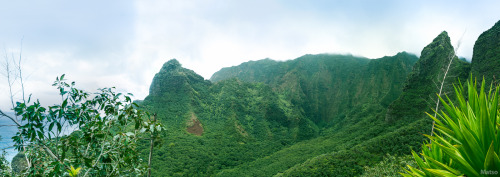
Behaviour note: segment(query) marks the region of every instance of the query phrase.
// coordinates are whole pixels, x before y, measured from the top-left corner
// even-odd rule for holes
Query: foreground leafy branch
[[[1,151],[3,152],[0,152],[0,176],[7,177],[11,176],[12,170],[12,169],[9,164],[10,163],[6,160],[5,156],[6,152],[5,151]],[[1,140],[1,136],[0,138]]]
[[[63,75],[57,78],[53,85],[58,89],[62,100],[61,104],[43,107],[38,100],[31,104],[29,98],[27,103],[16,103],[15,114],[22,117],[23,124],[18,126],[20,130],[13,138],[16,147],[19,151],[24,147],[33,164],[24,174],[31,176],[59,176],[63,175],[96,176],[134,176],[143,175],[147,168],[142,161],[137,150],[137,143],[143,134],[163,131],[164,127],[160,123],[150,120],[150,114],[139,109],[137,104],[133,103],[129,94],[114,93],[114,88],[104,88],[93,94],[75,88],[75,83],[67,84]]]

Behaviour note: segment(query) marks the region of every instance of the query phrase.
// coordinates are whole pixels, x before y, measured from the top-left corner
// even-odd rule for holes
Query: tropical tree
[[[30,98],[25,102],[17,102],[14,110],[17,116],[22,117],[22,124],[17,123],[19,131],[13,138],[17,150],[25,149],[25,154],[29,157],[31,164],[23,175],[32,176],[60,176],[64,175],[79,176],[134,176],[143,175],[147,169],[139,155],[137,148],[137,142],[148,134],[157,134],[156,132],[163,131],[164,127],[153,119],[148,113],[140,109],[138,105],[132,102],[130,94],[115,93],[113,88],[104,88],[95,93],[91,93],[75,88],[75,82],[67,83],[63,75],[57,78],[53,85],[58,88],[62,103],[56,105],[45,107],[37,100],[30,104]],[[1,111],[1,116],[8,116]]]
[[[499,101],[499,87],[491,88],[486,92],[484,78],[478,93],[477,81],[472,81],[472,77],[467,83],[466,92],[463,85],[454,86],[456,98],[454,103],[450,98],[446,97],[446,101],[441,97],[439,97],[443,105],[444,110],[440,110],[437,117],[427,114],[436,122],[435,126],[436,134],[433,136],[427,136],[431,143],[424,144],[420,156],[413,151],[412,154],[420,169],[409,166],[406,174],[401,174],[404,176],[481,176],[491,175],[496,176],[500,174],[500,136],[498,131],[500,126]]]
[[[5,156],[6,152],[4,151],[3,150],[0,154],[0,176],[6,177],[11,176],[12,170],[9,163],[6,159]],[[1,136],[0,138],[1,140]]]

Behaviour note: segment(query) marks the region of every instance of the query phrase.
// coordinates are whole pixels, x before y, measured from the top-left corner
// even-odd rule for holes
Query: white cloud
[[[441,31],[447,30],[454,45],[465,31],[459,55],[471,58],[473,45],[479,34],[491,27],[500,17],[496,7],[500,6],[500,1],[389,1],[242,1],[211,0],[207,1],[112,1],[96,8],[101,2],[72,3],[54,0],[47,3],[35,3],[24,6],[18,3],[6,4],[0,8],[0,26],[9,27],[0,29],[0,44],[8,48],[19,46],[20,40],[24,35],[23,54],[26,58],[25,68],[27,73],[31,73],[27,83],[29,91],[40,97],[50,100],[51,96],[46,96],[57,92],[50,86],[56,76],[66,73],[69,80],[75,80],[80,87],[92,91],[98,88],[116,86],[124,91],[134,93],[138,99],[143,99],[148,93],[150,83],[165,61],[174,58],[178,59],[183,66],[193,70],[207,79],[215,72],[224,67],[234,66],[246,61],[267,58],[282,60],[293,59],[305,54],[328,53],[338,53],[377,58],[403,51],[407,51],[419,55],[423,47],[431,42]],[[0,101],[5,102],[3,94]],[[3,92],[5,86],[0,86]]]

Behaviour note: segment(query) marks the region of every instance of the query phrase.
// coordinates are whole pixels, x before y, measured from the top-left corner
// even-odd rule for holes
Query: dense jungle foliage
[[[163,147],[155,152],[154,175],[159,176],[189,176],[196,175],[209,176],[213,175],[220,176],[357,176],[369,171],[370,167],[376,167],[384,158],[406,156],[413,150],[418,151],[425,139],[424,134],[430,134],[432,121],[426,117],[425,112],[430,112],[435,105],[437,89],[435,83],[442,82],[443,70],[452,58],[448,77],[444,82],[444,93],[452,95],[452,83],[462,82],[466,81],[471,70],[471,64],[455,56],[453,47],[447,33],[443,32],[424,48],[419,57],[403,52],[378,59],[369,59],[347,55],[322,54],[316,55],[305,55],[296,59],[287,61],[275,61],[268,59],[247,62],[237,66],[225,68],[214,74],[210,80],[206,80],[192,71],[184,68],[175,59],[166,63],[155,77],[150,89],[150,96],[140,103],[153,112],[157,112],[167,129]],[[147,154],[147,149],[143,148],[143,154]]]
[[[268,59],[247,62],[240,65],[222,69],[207,80],[191,70],[185,68],[175,59],[166,62],[155,76],[150,87],[149,94],[144,100],[134,101],[142,110],[155,114],[166,130],[162,132],[160,146],[153,151],[152,176],[361,176],[397,175],[407,165],[417,168],[410,155],[412,151],[420,152],[424,141],[429,140],[423,135],[431,133],[432,121],[425,113],[435,108],[439,83],[443,82],[443,93],[451,98],[455,97],[452,84],[464,84],[470,76],[487,79],[485,84],[495,83],[500,71],[500,21],[489,30],[484,32],[475,43],[472,64],[457,57],[447,32],[442,32],[422,50],[420,57],[404,52],[376,59],[370,59],[348,55],[325,54],[307,55],[289,61],[275,61]],[[137,152],[144,158],[150,153],[149,141],[143,139],[138,142]],[[449,63],[450,65],[447,77],[443,74]],[[388,170],[395,167],[400,169]]]

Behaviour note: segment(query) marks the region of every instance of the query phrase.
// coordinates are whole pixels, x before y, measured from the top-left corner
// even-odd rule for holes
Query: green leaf
[[[433,159],[433,158],[423,155],[425,158],[427,160],[435,165],[439,167],[439,169],[444,169],[452,174],[456,175],[457,176],[464,175],[462,174],[461,173],[461,172],[438,161]]]
[[[49,131],[53,131],[52,130],[54,126],[55,122],[52,122],[49,126]]]
[[[61,106],[63,110],[65,107],[66,109],[67,103],[68,105],[68,100],[66,99],[65,98]]]
[[[67,170],[69,174],[71,177],[75,177],[78,176],[79,172],[80,174],[81,167],[79,167],[76,169],[72,166],[71,165],[70,170]]]
[[[498,155],[495,151],[494,149],[493,142],[492,142],[487,152],[484,162],[484,170],[491,170],[500,169],[500,159]]]
[[[125,133],[125,135],[131,137],[129,136],[133,136],[136,135],[132,132],[129,132]]]
[[[59,132],[61,132],[62,128],[62,126],[60,122],[58,122],[56,123],[58,131]]]
[[[456,177],[459,175],[456,175],[445,170],[433,169],[425,169],[434,175],[436,176],[443,177]]]
[[[41,131],[37,131],[38,139],[43,140],[44,139],[43,132]]]

